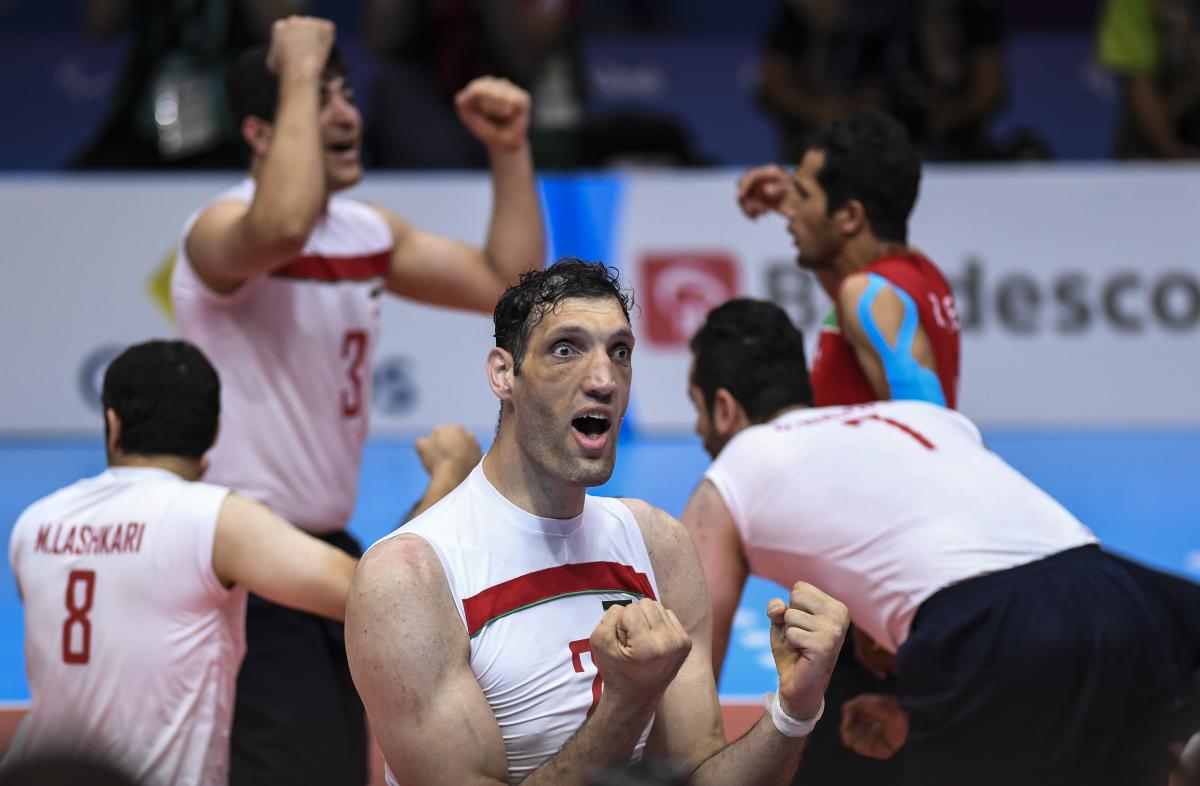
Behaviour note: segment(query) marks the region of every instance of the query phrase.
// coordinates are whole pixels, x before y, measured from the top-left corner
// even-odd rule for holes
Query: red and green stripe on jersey
[[[604,594],[625,594],[637,598],[657,599],[646,575],[625,564],[606,561],[597,561],[556,566],[528,573],[493,586],[462,600],[469,636],[474,638],[490,623],[509,615],[545,603],[570,596]]]
[[[348,256],[320,255],[310,255],[298,257],[271,274],[276,277],[331,283],[346,281],[362,281],[385,277],[388,273],[391,256],[390,249],[371,254]]]

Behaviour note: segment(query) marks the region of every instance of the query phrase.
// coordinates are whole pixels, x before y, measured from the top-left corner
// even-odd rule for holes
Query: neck
[[[834,261],[832,268],[823,275],[818,275],[818,279],[832,299],[836,300],[836,294],[842,280],[868,266],[883,257],[888,255],[908,253],[910,249],[906,243],[880,240],[871,235],[862,235],[848,241]]]
[[[521,447],[512,432],[502,424],[500,431],[483,461],[483,472],[488,481],[507,499],[519,508],[542,518],[564,519],[579,516],[583,512],[586,488],[572,485],[546,471]]]
[[[197,481],[203,474],[202,460],[170,455],[143,455],[117,452],[109,456],[108,464],[112,467],[132,467],[164,469],[173,473],[188,481]]]

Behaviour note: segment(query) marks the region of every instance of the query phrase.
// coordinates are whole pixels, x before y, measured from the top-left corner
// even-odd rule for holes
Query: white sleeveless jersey
[[[812,583],[847,605],[854,623],[893,653],[906,638],[919,605],[936,591],[961,580],[1031,562],[1069,548],[1095,542],[1095,537],[1066,509],[984,447],[976,426],[958,412],[922,402],[904,401],[792,411],[740,433],[726,445],[705,475],[718,489],[739,531],[751,572],[790,587],[797,579]]]
[[[165,470],[150,468],[111,468],[102,474],[73,484],[31,505],[16,522],[10,542],[10,561],[24,601],[26,666],[33,704],[14,737],[7,761],[53,752],[100,755],[129,771],[140,783],[223,786],[228,780],[229,737],[236,677],[244,649],[245,590],[223,588],[211,565],[217,516],[228,490],[203,483],[190,483]]]
[[[205,480],[224,485],[264,504],[301,528],[320,533],[343,529],[354,508],[362,448],[367,432],[372,383],[371,357],[379,331],[381,294],[393,244],[390,228],[377,210],[356,201],[334,196],[309,238],[301,256],[271,274],[252,278],[228,296],[213,292],[197,277],[181,241],[170,287],[181,335],[201,348],[220,373],[222,388],[221,427]],[[248,180],[215,200],[251,201],[255,182]],[[185,225],[184,240],[200,212],[196,212]]]
[[[422,515],[389,536],[415,534],[427,541],[438,555],[471,643],[470,665],[498,721],[506,748],[509,782],[516,784],[560,750],[584,721],[599,698],[602,686],[588,646],[590,635],[609,606],[659,594],[640,528],[629,508],[616,499],[587,496],[583,515],[565,520],[540,518],[515,507],[488,482],[480,464],[458,488]],[[389,771],[389,782],[404,784],[403,762],[392,762],[398,768]],[[650,727],[648,723],[636,747],[634,757],[639,759]]]

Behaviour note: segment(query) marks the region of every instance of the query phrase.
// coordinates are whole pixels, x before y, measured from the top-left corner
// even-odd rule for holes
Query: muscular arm
[[[907,346],[896,347],[907,311],[913,311],[912,318],[917,319],[916,305],[906,306],[892,285],[885,283],[869,306],[869,317],[886,343],[886,359],[881,353],[880,348],[870,336],[860,310],[869,284],[868,273],[857,273],[845,278],[838,292],[837,301],[838,317],[844,336],[851,345],[859,364],[876,395],[883,401],[896,397],[911,398],[926,398],[912,393],[919,382],[920,368],[936,375],[937,370],[931,343],[924,329],[918,322],[911,343],[911,352]],[[892,387],[903,385],[902,395],[898,397]],[[940,382],[936,387],[936,396],[942,396]]]
[[[272,53],[276,51],[281,26],[304,24],[329,26],[309,35],[310,40],[328,34],[328,41],[301,41],[280,63],[278,106],[267,148],[256,178],[257,186],[251,203],[224,201],[212,204],[199,217],[184,241],[188,256],[199,277],[216,292],[231,292],[251,277],[268,273],[300,254],[325,204],[325,179],[319,123],[321,74],[332,40],[332,24],[323,21],[290,19],[276,22]]]
[[[658,580],[663,605],[675,612],[692,638],[692,651],[661,700],[647,749],[681,764],[692,774],[689,782],[698,786],[709,784],[789,784],[806,740],[782,736],[765,714],[744,736],[726,746],[712,668],[711,643],[711,619],[703,568],[688,533],[676,519],[638,500],[625,500],[639,521]]]
[[[347,591],[357,562],[345,553],[301,531],[260,504],[231,493],[226,498],[219,513],[213,548],[213,567],[218,578],[225,585],[240,584],[252,592],[277,603],[334,619],[342,619],[345,612]]]
[[[415,229],[387,211],[383,211],[392,229],[395,245],[387,282],[389,291],[429,303],[490,313],[506,287],[517,282],[520,273],[541,267],[545,256],[543,223],[529,146],[525,137],[529,106],[529,96],[510,82],[483,77],[470,83],[456,98],[458,112],[465,125],[487,146],[491,160],[493,210],[485,243],[482,249]]]
[[[499,726],[469,666],[469,639],[453,602],[441,564],[429,545],[418,537],[400,535],[373,548],[363,559],[349,594],[346,625],[347,647],[352,674],[387,760],[404,773],[406,785],[461,784],[468,786],[507,783],[507,763]],[[591,716],[561,750],[522,782],[530,786],[584,786],[595,769],[628,761],[640,733],[654,710],[653,701],[634,702],[604,693]]]
[[[681,522],[694,542],[710,595],[712,611],[712,663],[714,679],[719,680],[728,645],[733,621],[748,573],[748,567],[743,553],[741,541],[732,517],[715,486],[706,479],[698,485],[683,512]]]

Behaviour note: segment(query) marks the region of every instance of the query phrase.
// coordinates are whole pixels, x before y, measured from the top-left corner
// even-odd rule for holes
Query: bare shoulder
[[[630,509],[638,523],[652,561],[657,565],[660,560],[673,559],[679,556],[687,556],[687,552],[695,552],[689,533],[677,519],[659,508],[643,500],[634,498],[619,498],[620,502]]]
[[[355,575],[355,585],[360,586],[377,584],[402,585],[411,588],[446,586],[445,572],[440,560],[433,548],[424,538],[410,534],[400,534],[373,545],[361,558]]]

